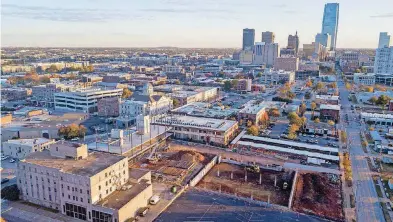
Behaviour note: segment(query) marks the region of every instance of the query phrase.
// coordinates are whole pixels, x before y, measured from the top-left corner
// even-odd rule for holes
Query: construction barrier
[[[202,168],[200,172],[189,182],[189,186],[193,187],[197,185],[198,183],[210,170],[212,168],[217,164],[218,160],[218,156],[216,156],[203,168]]]

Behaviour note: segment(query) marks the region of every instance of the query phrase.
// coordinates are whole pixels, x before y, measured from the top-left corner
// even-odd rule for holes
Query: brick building
[[[338,105],[333,105],[321,104],[320,107],[320,119],[323,120],[327,121],[328,120],[332,120],[336,122],[336,123],[339,122],[340,118],[340,106]]]
[[[119,112],[120,98],[114,97],[107,97],[109,98],[104,98],[100,99],[97,103],[98,110],[98,114],[99,116],[110,117],[115,117],[119,116]]]

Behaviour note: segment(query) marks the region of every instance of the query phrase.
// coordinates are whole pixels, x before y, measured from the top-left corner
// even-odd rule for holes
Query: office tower
[[[380,32],[379,41],[378,49],[379,48],[390,47],[391,40],[391,36],[386,32]]]
[[[388,47],[380,48],[377,49],[376,52],[374,67],[374,73],[377,74],[393,74],[393,45],[392,47]]]
[[[315,38],[315,42],[318,43],[319,43],[324,46],[328,49],[330,49],[331,45],[331,35],[327,33],[323,34],[324,33],[318,33]]]
[[[275,34],[273,32],[265,31],[267,32],[262,32],[262,42],[264,42],[268,44],[273,43],[274,43],[275,39]]]
[[[279,47],[278,43],[273,43],[257,42],[254,47],[253,54],[253,64],[260,65],[265,65],[268,67],[273,67],[276,58],[280,56],[279,51]]]
[[[252,50],[253,46],[254,46],[255,38],[255,29],[251,29],[245,28],[247,29],[243,29],[243,42],[242,49],[245,50]]]
[[[323,20],[322,27],[322,33],[325,34],[329,34],[331,35],[331,39],[330,50],[334,50],[336,49],[337,37],[338,28],[339,16],[339,4],[337,3],[327,3],[329,4],[325,4]]]
[[[299,38],[297,34],[297,30],[296,33],[293,37],[293,35],[289,35],[288,38],[288,44],[287,48],[290,49],[294,49],[296,54],[298,54],[299,44]]]

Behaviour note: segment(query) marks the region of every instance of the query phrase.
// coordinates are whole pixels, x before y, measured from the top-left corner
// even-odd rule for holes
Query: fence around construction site
[[[289,199],[288,208],[291,209],[292,207],[293,201],[295,194],[296,186],[298,178],[298,171],[296,171],[295,174],[292,185],[291,190],[290,196]]]
[[[191,181],[190,179],[189,186],[193,187],[196,186],[203,177],[217,164],[219,158],[220,157],[216,156],[202,169],[201,170]]]

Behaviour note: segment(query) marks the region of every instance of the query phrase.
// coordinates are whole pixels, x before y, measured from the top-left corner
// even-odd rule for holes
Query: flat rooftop
[[[43,138],[37,138],[33,139],[18,139],[5,141],[8,143],[24,145],[28,145],[32,146],[34,145],[43,144],[48,142],[52,142],[54,140]]]
[[[107,153],[99,152],[95,152],[89,153],[88,157],[84,159],[79,160],[69,159],[65,159],[57,157],[51,156],[49,150],[45,150],[41,152],[35,152],[30,154],[25,158],[24,162],[46,167],[50,168],[54,168],[59,170],[63,172],[77,175],[90,177],[98,173],[127,157]]]
[[[320,110],[323,109],[336,110],[340,110],[340,106],[338,105],[321,104],[320,106]]]
[[[189,115],[190,116],[196,116],[214,118],[223,118],[228,117],[232,115],[234,115],[240,110],[238,109],[234,109],[228,108],[226,109],[219,106],[213,106],[212,107],[210,103],[199,102],[195,102],[193,103],[187,104],[171,111],[172,113]]]
[[[178,126],[192,128],[203,129],[214,130],[225,131],[229,129],[237,123],[237,121],[208,118],[199,117],[187,116],[173,115],[175,116],[166,116],[159,119],[155,120],[154,124],[160,124],[170,126]]]
[[[125,190],[116,190],[111,194],[105,198],[95,204],[95,205],[99,205],[108,208],[115,209],[119,210],[143,191],[150,186],[152,186],[151,184],[147,183],[148,182],[143,180],[139,183],[135,183],[129,182],[122,186],[125,187],[130,186],[130,188]]]

